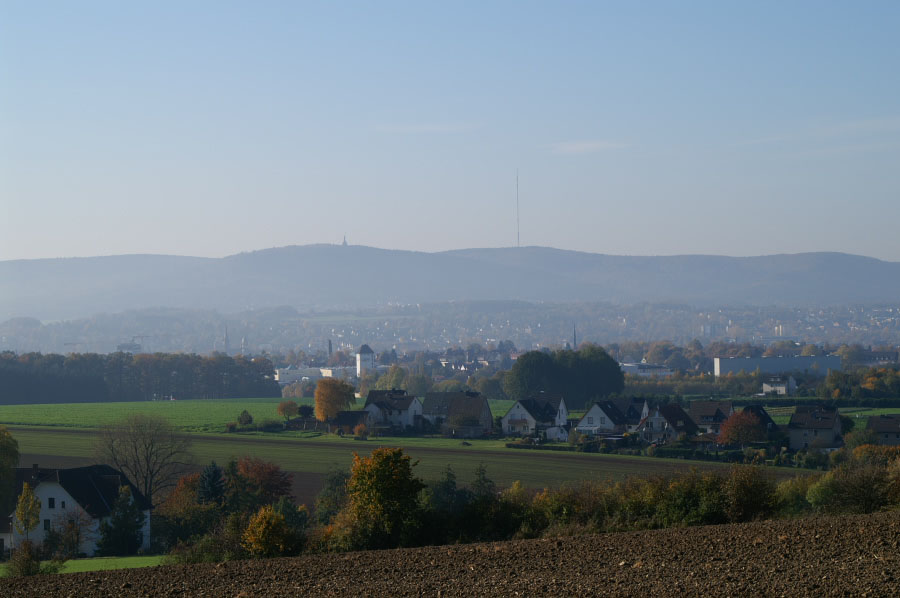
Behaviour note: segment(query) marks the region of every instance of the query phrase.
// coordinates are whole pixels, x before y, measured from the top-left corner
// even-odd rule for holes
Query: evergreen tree
[[[212,503],[215,504],[222,504],[225,492],[225,483],[222,469],[213,460],[209,465],[204,468],[198,480],[198,487],[197,491],[198,501],[202,504]]]
[[[143,533],[142,529],[145,521],[145,515],[132,497],[130,487],[122,486],[109,518],[100,524],[100,538],[97,551],[100,556],[123,556],[135,554],[143,543]]]

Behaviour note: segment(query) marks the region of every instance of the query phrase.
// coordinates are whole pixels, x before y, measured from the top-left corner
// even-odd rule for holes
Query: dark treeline
[[[51,354],[2,352],[0,356],[0,404],[87,402],[155,400],[170,397],[185,399],[258,397],[278,397],[282,393],[274,380],[272,363],[266,358],[233,357],[219,353],[206,357],[194,354],[145,354],[115,353],[106,355],[91,353]]]

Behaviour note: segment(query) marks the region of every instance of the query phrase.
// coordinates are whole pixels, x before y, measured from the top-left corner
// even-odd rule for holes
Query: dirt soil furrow
[[[0,580],[0,595],[12,597],[124,597],[175,596],[243,597],[270,596],[650,596],[657,598],[695,596],[726,597],[765,596],[810,597],[843,596],[900,596],[900,511],[863,516],[823,517],[729,525],[410,549],[333,554],[191,566],[173,566]]]

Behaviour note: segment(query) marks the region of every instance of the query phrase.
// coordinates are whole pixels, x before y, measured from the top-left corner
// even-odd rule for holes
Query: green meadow
[[[0,406],[0,424],[12,426],[41,426],[75,428],[96,428],[133,414],[160,415],[169,419],[178,429],[188,432],[222,432],[228,422],[234,422],[243,410],[247,410],[258,424],[266,420],[281,420],[276,411],[278,404],[285,399],[277,398],[242,398],[238,399],[210,399],[162,401],[92,403],[73,403]],[[514,402],[506,400],[489,401],[493,416],[503,416]],[[311,398],[297,400],[302,404],[313,405]],[[357,400],[354,408],[362,408],[364,401]]]
[[[126,569],[146,567],[161,565],[166,557],[164,554],[157,556],[106,557],[67,560],[63,565],[59,573],[72,573],[120,569]],[[5,568],[0,565],[0,577],[3,577],[5,573]]]

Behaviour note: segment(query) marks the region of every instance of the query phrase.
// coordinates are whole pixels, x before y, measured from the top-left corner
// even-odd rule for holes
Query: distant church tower
[[[230,353],[230,349],[228,332],[227,325],[225,326],[224,339],[224,352],[226,355]]]
[[[344,234],[342,245],[343,246],[345,247],[349,245],[348,244],[346,237],[346,234]]]
[[[247,354],[246,349],[246,337],[242,335],[241,342],[241,355],[245,355]]]
[[[360,378],[369,370],[375,370],[375,353],[367,344],[363,344],[360,348],[356,356],[357,377]]]

